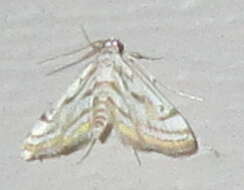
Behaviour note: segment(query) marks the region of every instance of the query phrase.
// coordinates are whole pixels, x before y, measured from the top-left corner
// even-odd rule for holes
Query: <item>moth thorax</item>
[[[97,58],[99,63],[99,67],[102,69],[107,68],[112,68],[112,67],[115,63],[116,58],[116,54],[114,54],[110,52],[106,52],[102,54]]]

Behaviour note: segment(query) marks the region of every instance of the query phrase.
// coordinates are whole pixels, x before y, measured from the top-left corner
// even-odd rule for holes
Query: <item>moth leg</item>
[[[133,66],[136,68],[140,75],[141,75],[146,78],[153,84],[156,86],[157,86],[157,84],[169,91],[180,96],[185,97],[191,100],[202,101],[203,101],[203,98],[184,92],[180,90],[176,90],[168,86],[167,86],[155,79],[156,78],[152,76],[148,73],[146,73],[146,69],[143,66],[143,65],[134,64]],[[132,54],[128,54],[134,59],[142,59],[155,60],[159,60],[162,58],[154,58],[146,57],[138,53],[130,53]]]
[[[137,52],[131,52],[130,51],[129,56],[136,60],[141,59],[149,60],[151,61],[160,60],[164,58],[162,57],[151,57],[145,56]]]
[[[145,145],[145,141],[143,136],[140,131],[140,125],[141,125],[139,121],[138,120],[138,116],[136,115],[136,111],[134,106],[129,108],[131,109],[130,110],[132,109],[132,112],[130,111],[130,117],[134,126],[135,126],[135,130],[137,137],[139,141],[140,148],[145,148],[141,146]],[[131,113],[134,113],[133,117],[131,114]]]
[[[47,72],[47,76],[49,76],[56,73],[64,70],[75,65],[79,64],[85,60],[88,59],[94,55],[96,54],[94,53],[96,52],[93,51],[89,52],[82,57],[77,60],[63,66],[59,67],[48,73]],[[87,65],[90,64],[89,61]]]
[[[157,81],[159,80],[154,79],[150,82],[153,82],[155,85],[158,84],[165,89],[179,96],[181,96],[187,98],[191,100],[193,100],[201,102],[204,100],[202,97],[196,96],[185,92],[181,90],[176,90],[170,87],[165,85],[161,82]]]
[[[135,108],[133,105],[128,104],[126,100],[123,97],[124,103],[128,108],[128,113],[126,114],[128,119],[130,119],[132,124],[131,124],[135,131],[136,139],[137,139],[135,143],[125,140],[125,138],[123,138],[121,139],[123,143],[131,145],[134,148],[144,149],[145,147],[144,148],[145,143],[145,139],[144,138],[142,133],[141,135],[140,127],[141,123],[138,121],[138,117],[136,113]],[[115,108],[118,112],[117,114],[119,113],[121,109],[116,105],[115,104]],[[114,114],[114,118],[117,118],[118,116],[115,111]],[[114,121],[114,123],[118,123],[117,122]],[[116,124],[118,125],[120,124]]]
[[[141,161],[138,153],[136,149],[133,147],[133,151],[139,166],[141,166],[142,162]]]
[[[140,129],[140,125],[138,121],[138,120],[135,121],[136,123],[135,124],[135,128],[136,134],[140,142],[140,146],[144,145],[145,143],[145,141],[142,135],[141,134]],[[133,122],[134,123],[134,120]]]
[[[91,142],[86,152],[82,157],[77,163],[78,164],[82,163],[89,155],[91,152],[95,144],[97,139],[94,138]]]

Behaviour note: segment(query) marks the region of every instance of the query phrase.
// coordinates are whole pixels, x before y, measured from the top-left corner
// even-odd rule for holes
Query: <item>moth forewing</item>
[[[127,85],[131,91],[130,96],[126,98],[134,107],[129,118],[125,118],[121,113],[120,118],[121,123],[118,126],[119,131],[124,142],[133,146],[136,148],[147,151],[154,151],[163,153],[170,156],[174,156],[187,155],[196,152],[197,148],[197,142],[191,129],[188,123],[183,117],[164,97],[159,95],[159,92],[155,93],[157,90],[155,87],[154,92],[148,90],[145,84],[140,80],[136,81],[136,76],[134,76],[134,81],[131,82],[127,81]],[[136,123],[133,118],[137,118],[138,116],[139,118]],[[139,89],[147,89],[142,91]]]
[[[112,39],[93,42],[90,46],[93,50],[91,55],[94,55],[94,59],[84,70],[59,101],[51,110],[44,113],[34,127],[32,131],[25,141],[23,147],[24,150],[22,155],[25,160],[31,160],[48,158],[68,154],[81,148],[88,143],[92,144],[85,155],[88,155],[97,140],[104,144],[113,129],[118,133],[123,143],[130,145],[136,150],[153,151],[162,153],[169,156],[177,156],[195,153],[197,149],[197,141],[188,123],[169,101],[165,98],[145,73],[135,65],[135,59],[142,59],[147,57],[139,56],[134,56],[133,62],[130,58],[128,53],[124,52],[124,45],[118,40]]]
[[[92,108],[90,108],[90,98],[92,95],[87,96],[87,92],[89,88],[92,83],[91,77],[96,70],[95,63],[87,66],[77,79],[71,85],[66,92],[60,99],[55,106],[43,114],[34,126],[30,134],[24,142],[23,146],[24,152],[23,150],[22,157],[26,160],[30,160],[41,159],[58,156],[62,154],[67,154],[74,151],[78,149],[89,142],[91,138],[91,131],[90,133],[91,125],[88,119],[89,114]]]

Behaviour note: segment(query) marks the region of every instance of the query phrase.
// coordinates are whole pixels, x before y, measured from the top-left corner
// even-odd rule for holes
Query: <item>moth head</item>
[[[109,39],[105,41],[104,42],[104,48],[109,51],[114,52],[118,52],[116,53],[122,54],[124,50],[124,46],[122,42],[119,40],[115,39],[111,38],[113,39]]]

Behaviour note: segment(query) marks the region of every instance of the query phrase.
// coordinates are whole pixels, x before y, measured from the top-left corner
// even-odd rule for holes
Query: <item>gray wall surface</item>
[[[0,95],[0,189],[23,190],[38,190],[49,189],[54,190],[77,189],[135,190],[139,189],[156,190],[244,190],[244,157],[243,152],[244,116],[244,1],[214,0],[173,0],[169,1],[155,0],[114,1],[76,0],[69,1],[47,0],[38,1],[28,0],[14,0],[10,1],[0,0],[0,82],[1,86]],[[43,59],[67,52],[87,44],[81,29],[82,24],[92,40],[106,39],[112,37],[118,38],[125,43],[127,51],[137,51],[152,57],[164,56],[161,61],[142,61],[143,66],[163,84],[178,91],[182,91],[204,98],[203,102],[193,101],[177,95],[162,88],[165,95],[180,111],[188,120],[199,142],[199,150],[194,156],[175,159],[156,153],[150,153],[138,152],[143,166],[138,166],[134,154],[130,147],[124,147],[115,135],[111,136],[106,144],[97,144],[87,159],[82,164],[76,164],[85,152],[81,150],[67,156],[42,161],[26,162],[20,158],[21,146],[24,139],[41,113],[49,108],[61,96],[72,81],[82,70],[82,64],[51,76],[45,76],[48,72],[60,65],[70,62],[75,58],[71,56],[61,58],[43,65],[35,64]]]

